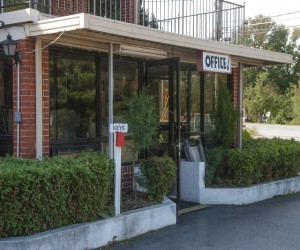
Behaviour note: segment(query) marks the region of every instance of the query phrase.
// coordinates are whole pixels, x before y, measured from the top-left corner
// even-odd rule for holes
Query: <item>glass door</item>
[[[146,61],[146,85],[149,89],[149,93],[154,96],[156,102],[159,110],[159,119],[160,123],[157,144],[149,151],[154,155],[168,155],[176,161],[178,168],[177,181],[174,185],[172,193],[179,201],[179,182],[180,148],[180,143],[181,139],[180,132],[180,89],[179,83],[180,67],[180,58],[169,58],[167,59]]]

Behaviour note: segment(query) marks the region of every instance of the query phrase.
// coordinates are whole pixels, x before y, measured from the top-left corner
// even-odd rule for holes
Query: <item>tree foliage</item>
[[[124,103],[124,120],[128,123],[129,131],[130,135],[132,136],[133,142],[131,146],[131,150],[133,151],[134,155],[142,150],[148,149],[152,144],[154,139],[157,134],[157,130],[159,123],[158,113],[156,105],[153,96],[149,95],[147,89],[143,89],[140,93],[136,92],[132,95],[123,97]]]
[[[217,102],[215,106],[215,110],[213,116],[213,124],[214,126],[212,134],[217,145],[223,146],[226,148],[230,148],[234,142],[234,138],[236,129],[237,119],[239,115],[233,106],[231,99],[231,95],[228,89],[224,85],[220,85],[217,95]]]
[[[258,67],[245,70],[244,77],[244,82],[245,86],[254,85],[261,72],[269,72],[268,76],[269,82],[275,84],[279,87],[279,91],[283,93],[290,88],[290,84],[297,84],[300,74],[300,57],[299,55],[300,47],[299,43],[300,39],[300,28],[295,28],[291,31],[281,24],[278,24],[269,17],[265,17],[261,15],[257,15],[254,19],[250,18],[247,21],[247,25],[245,28],[245,45],[249,47],[255,48],[290,54],[293,55],[293,63],[290,65],[281,65]]]
[[[300,105],[299,88],[300,66],[300,28],[287,29],[284,25],[278,24],[269,17],[258,15],[254,19],[250,18],[247,21],[247,25],[245,28],[245,45],[253,48],[273,51],[283,53],[291,54],[293,57],[293,63],[290,65],[280,65],[257,67],[246,69],[244,72],[244,102],[247,114],[255,121],[260,121],[265,112],[272,112],[268,122],[284,124],[289,123],[300,124],[300,121],[297,109]]]

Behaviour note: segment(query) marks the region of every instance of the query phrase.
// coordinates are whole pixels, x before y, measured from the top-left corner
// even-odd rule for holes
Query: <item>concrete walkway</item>
[[[300,238],[299,234],[300,226],[300,194],[294,194],[282,197],[278,197],[265,201],[249,205],[241,206],[214,206],[179,216],[177,225],[143,235],[135,239],[105,248],[105,249],[124,250],[163,250],[167,249],[174,250],[240,250],[300,250]]]

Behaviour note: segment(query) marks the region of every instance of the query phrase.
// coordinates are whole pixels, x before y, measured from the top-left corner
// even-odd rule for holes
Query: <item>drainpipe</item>
[[[18,61],[16,62],[17,66],[17,112],[15,114],[15,120],[17,124],[17,133],[16,152],[16,156],[19,157],[20,155],[20,124],[21,120],[20,103],[20,61]]]
[[[36,89],[36,158],[38,159],[42,159],[43,155],[43,104],[42,100],[43,96],[42,85],[42,52],[41,39],[36,39],[35,42],[35,61]]]
[[[114,88],[113,73],[113,45],[114,44],[110,43],[108,67],[109,71],[108,73],[109,77],[108,82],[109,80],[109,87],[108,106],[108,111],[109,115],[108,124],[108,128],[111,126],[109,125],[113,123],[113,92]],[[112,160],[113,158],[113,146],[114,142],[113,133],[109,133],[109,156]]]

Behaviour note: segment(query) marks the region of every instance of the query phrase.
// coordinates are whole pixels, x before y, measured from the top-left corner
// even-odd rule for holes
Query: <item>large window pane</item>
[[[58,55],[53,54],[50,58],[50,89],[51,93],[50,104],[50,115],[51,139],[64,139],[87,138],[91,138],[96,136],[96,81],[95,60],[93,56],[85,56],[73,54],[61,53]]]

